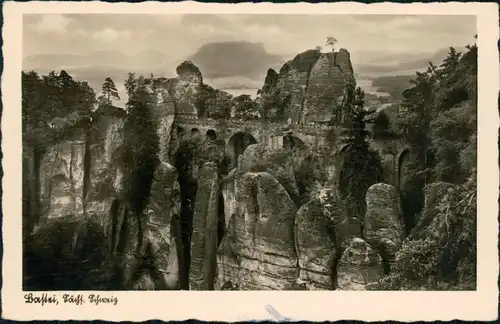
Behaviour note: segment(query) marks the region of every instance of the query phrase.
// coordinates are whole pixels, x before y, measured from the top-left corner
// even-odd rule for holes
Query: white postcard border
[[[3,270],[2,305],[4,318],[15,320],[79,320],[140,321],[152,319],[171,320],[194,319],[216,321],[260,320],[273,318],[266,309],[269,304],[283,316],[292,320],[329,321],[351,319],[368,321],[379,320],[413,321],[418,320],[495,320],[498,314],[498,248],[498,200],[499,194],[498,147],[497,143],[499,122],[498,107],[499,75],[499,57],[497,42],[499,37],[498,18],[498,5],[491,3],[371,4],[353,3],[311,4],[268,4],[208,4],[192,2],[172,3],[147,2],[138,4],[89,2],[36,2],[22,3],[6,2],[3,6],[4,19],[3,36],[4,71],[2,78],[3,112],[2,120],[3,148]],[[79,306],[64,304],[43,306],[25,303],[22,288],[22,168],[21,116],[22,15],[30,13],[209,13],[248,14],[252,13],[271,14],[385,14],[476,15],[478,35],[478,193],[478,290],[474,292],[355,292],[324,291],[302,292],[279,291],[267,292],[218,291],[210,292],[186,291],[125,292],[91,292],[96,294],[118,297],[119,301],[116,306],[104,305],[95,306],[89,303]],[[60,297],[65,292],[57,292]]]

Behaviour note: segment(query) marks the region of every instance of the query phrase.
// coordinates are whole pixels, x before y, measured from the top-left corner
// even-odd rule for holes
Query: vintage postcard
[[[253,4],[52,2],[8,3],[4,5],[2,98],[3,200],[3,272],[2,307],[6,318],[19,320],[94,319],[124,321],[200,319],[213,321],[272,320],[494,320],[498,313],[498,165],[499,21],[497,4],[465,3],[427,4]]]

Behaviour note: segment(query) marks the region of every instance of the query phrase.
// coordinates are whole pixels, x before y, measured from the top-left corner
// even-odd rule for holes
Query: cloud
[[[73,19],[64,16],[59,14],[52,14],[50,15],[43,15],[39,21],[39,22],[33,25],[34,29],[41,33],[49,33],[62,34],[66,34],[68,26],[73,22]]]
[[[105,42],[113,42],[118,41],[122,39],[126,39],[131,37],[132,36],[130,32],[128,31],[119,31],[112,28],[107,28],[96,32],[92,34],[92,37],[97,40]]]

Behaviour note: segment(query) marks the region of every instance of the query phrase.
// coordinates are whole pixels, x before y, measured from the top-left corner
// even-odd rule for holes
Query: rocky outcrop
[[[237,173],[254,172],[266,172],[272,175],[287,191],[295,203],[299,204],[300,194],[295,177],[295,162],[293,156],[290,152],[283,149],[277,149],[271,150],[264,145],[258,144],[253,144],[248,146],[238,159]]]
[[[217,236],[219,203],[219,180],[217,166],[214,162],[207,162],[202,166],[198,179],[198,188],[194,210],[193,221],[193,231],[191,239],[191,262],[189,274],[190,290],[213,290],[214,287],[216,255],[218,240]]]
[[[218,251],[218,268],[217,289],[230,285],[232,286],[239,285],[236,289],[247,290],[286,290],[295,287],[298,275],[297,258],[295,251],[293,230],[294,224],[294,218],[297,210],[292,200],[286,191],[273,176],[265,172],[247,173],[235,179],[235,199],[237,203],[229,220],[228,230],[222,241]]]
[[[48,145],[45,149],[40,165],[40,186],[41,214],[49,218],[53,218],[70,215],[83,215],[84,183],[84,178],[85,168],[84,157],[87,149],[86,144],[86,133],[84,129],[77,129],[70,138],[58,140],[54,143]]]
[[[335,264],[337,251],[335,239],[335,232],[332,220],[323,212],[323,206],[319,199],[314,199],[301,207],[297,213],[295,221],[295,229],[296,249],[298,257],[299,275],[299,283],[305,286],[306,290],[330,290],[334,289]]]
[[[276,77],[274,70],[269,69],[262,91],[262,97],[269,102],[276,104],[280,103],[285,105],[282,118],[292,124],[303,124],[313,122],[329,122],[333,117],[337,117],[342,113],[342,109],[346,104],[355,86],[354,75],[349,53],[342,48],[339,52],[331,53],[321,53],[316,50],[309,50],[299,54],[295,58],[284,65]]]
[[[348,228],[348,218],[347,207],[342,200],[337,189],[335,188],[324,188],[318,191],[317,198],[321,205],[322,211],[326,218],[332,222],[335,238],[336,247],[340,253],[345,249],[345,242],[349,235]]]
[[[338,264],[337,269],[337,289],[340,290],[356,291],[363,290],[368,290],[370,284],[374,284],[383,277],[384,271],[380,255],[366,242],[362,238],[352,237],[346,243],[346,247]]]
[[[174,114],[194,116],[198,115],[196,104],[197,97],[203,84],[203,78],[199,69],[191,61],[185,61],[178,66],[176,70],[178,75],[176,78],[165,79],[165,78],[156,80],[157,94],[157,100],[155,110],[155,115],[160,118],[169,115]]]
[[[402,213],[401,210],[399,194],[396,188],[387,184],[380,183],[372,185],[367,191],[366,196],[367,207],[364,221],[364,239],[377,250],[387,264],[394,262],[396,252],[401,248],[403,237]]]
[[[161,285],[170,289],[179,289],[181,272],[185,270],[185,263],[183,258],[181,236],[180,201],[180,189],[177,180],[178,175],[176,169],[167,163],[163,162],[156,169],[151,191],[149,204],[146,210],[147,224],[146,222],[145,238],[151,244],[149,253],[154,257],[154,266],[160,274]]]
[[[297,213],[295,221],[295,230],[296,248],[298,256],[300,269],[299,282],[308,290],[331,290],[335,289],[336,283],[336,266],[339,256],[345,248],[345,243],[347,236],[347,211],[336,189],[323,188],[315,193],[311,200],[302,206]]]
[[[103,225],[107,227],[111,225],[108,216],[110,212],[112,204],[120,196],[122,189],[122,171],[119,163],[117,163],[119,148],[123,144],[124,136],[124,118],[120,116],[112,116],[101,114],[96,116],[94,121],[95,129],[89,141],[88,174],[88,188],[85,199],[85,204],[86,214],[91,215],[97,215]]]

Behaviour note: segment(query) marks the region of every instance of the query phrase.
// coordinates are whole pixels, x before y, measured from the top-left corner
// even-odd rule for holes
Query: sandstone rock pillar
[[[219,201],[219,180],[217,166],[215,162],[206,162],[201,169],[198,179],[198,188],[194,210],[193,221],[193,231],[191,239],[191,262],[189,274],[190,289],[195,290],[213,290],[214,286],[216,262],[216,254],[218,241],[217,236],[218,211]]]
[[[403,237],[403,226],[401,218],[402,214],[398,190],[392,185],[381,183],[372,185],[367,191],[366,198],[367,208],[364,221],[364,239],[379,252],[386,265],[386,272],[389,271],[390,264],[394,262],[396,252],[401,248]]]

